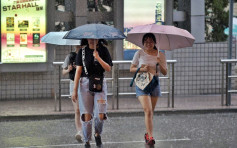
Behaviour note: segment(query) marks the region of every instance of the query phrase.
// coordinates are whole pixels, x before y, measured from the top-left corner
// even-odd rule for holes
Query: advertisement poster
[[[141,25],[152,24],[156,23],[161,25],[164,24],[164,0],[125,0],[124,3],[124,34],[127,35],[127,34],[132,28],[132,27]],[[140,49],[140,48],[133,44],[125,40],[124,41],[124,50],[136,49]]]
[[[11,47],[9,46],[14,47],[15,43],[15,34],[13,33],[7,33],[7,46]]]
[[[46,33],[46,0],[2,0],[1,3],[1,63],[39,63],[46,62],[46,47],[45,43],[41,43],[40,40]]]

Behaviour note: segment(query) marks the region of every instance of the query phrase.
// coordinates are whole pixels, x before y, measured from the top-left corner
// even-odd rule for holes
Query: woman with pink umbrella
[[[172,26],[166,25],[148,24],[146,25],[136,26],[128,32],[126,40],[142,48],[144,50],[140,50],[135,53],[130,69],[131,72],[149,72],[156,76],[158,76],[160,72],[164,75],[168,74],[167,73],[166,60],[164,51],[158,49],[171,50],[188,47],[192,46],[195,40],[195,38],[186,30],[182,29]],[[155,141],[153,137],[153,114],[158,98],[161,94],[159,82],[158,78],[158,84],[152,92],[147,94],[146,89],[140,89],[141,87],[136,82],[136,93],[139,100],[144,110],[145,114],[145,121],[146,129],[145,138],[145,142],[150,145],[154,145]],[[158,64],[158,71],[157,68],[156,64]]]
[[[149,72],[154,75],[158,77],[160,71],[163,75],[166,75],[167,73],[166,59],[165,54],[162,50],[158,51],[155,45],[156,43],[156,39],[153,33],[148,33],[143,36],[142,41],[143,46],[144,46],[143,50],[140,50],[135,53],[130,69],[131,72],[135,72],[139,69],[136,67],[140,68],[139,72]],[[145,116],[145,120],[146,132],[144,137],[145,139],[146,144],[150,145],[154,145],[155,141],[153,137],[153,113],[159,96],[160,97],[161,96],[161,92],[160,88],[159,79],[158,80],[158,84],[153,91],[149,92],[147,92],[141,89],[137,86],[136,87],[136,95],[142,106],[144,110]],[[157,65],[158,63],[158,68],[159,70],[157,72]],[[159,55],[159,57],[156,56]]]

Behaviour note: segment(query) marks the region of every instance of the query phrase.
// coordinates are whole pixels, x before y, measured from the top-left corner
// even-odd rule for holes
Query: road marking
[[[21,147],[14,147],[17,148],[34,148],[49,147],[60,147],[79,146],[84,145],[84,143],[80,143],[82,144],[67,144],[53,145],[49,145],[37,146]],[[103,142],[103,144],[119,144],[134,143],[144,143],[144,141],[128,141],[114,142],[110,141],[112,142],[107,141],[109,142]],[[156,140],[154,141],[161,142],[168,142],[183,141],[188,141],[192,140],[188,138],[185,138],[181,139],[170,139]],[[91,145],[95,145],[95,143],[91,143]]]
[[[109,144],[117,144],[132,143],[144,143],[144,141],[123,141],[119,142],[102,142],[106,144],[106,143]],[[188,141],[192,139],[186,138],[184,139],[168,139],[160,140],[156,140],[154,141],[161,142],[165,142],[180,141]]]

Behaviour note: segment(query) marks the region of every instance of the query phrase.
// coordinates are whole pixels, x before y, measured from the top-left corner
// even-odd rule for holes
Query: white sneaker
[[[75,136],[76,140],[81,143],[82,143],[82,135],[81,131],[78,131],[76,135]]]

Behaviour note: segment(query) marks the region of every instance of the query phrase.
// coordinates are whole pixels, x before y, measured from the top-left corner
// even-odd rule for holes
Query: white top
[[[143,64],[147,65],[151,67],[154,67],[155,69],[157,62],[156,63],[157,59],[157,56],[150,55],[144,52],[144,50],[138,50],[134,55],[132,62],[132,64],[137,65],[138,65],[139,68],[142,64]],[[161,50],[159,50],[162,52],[165,52]]]

